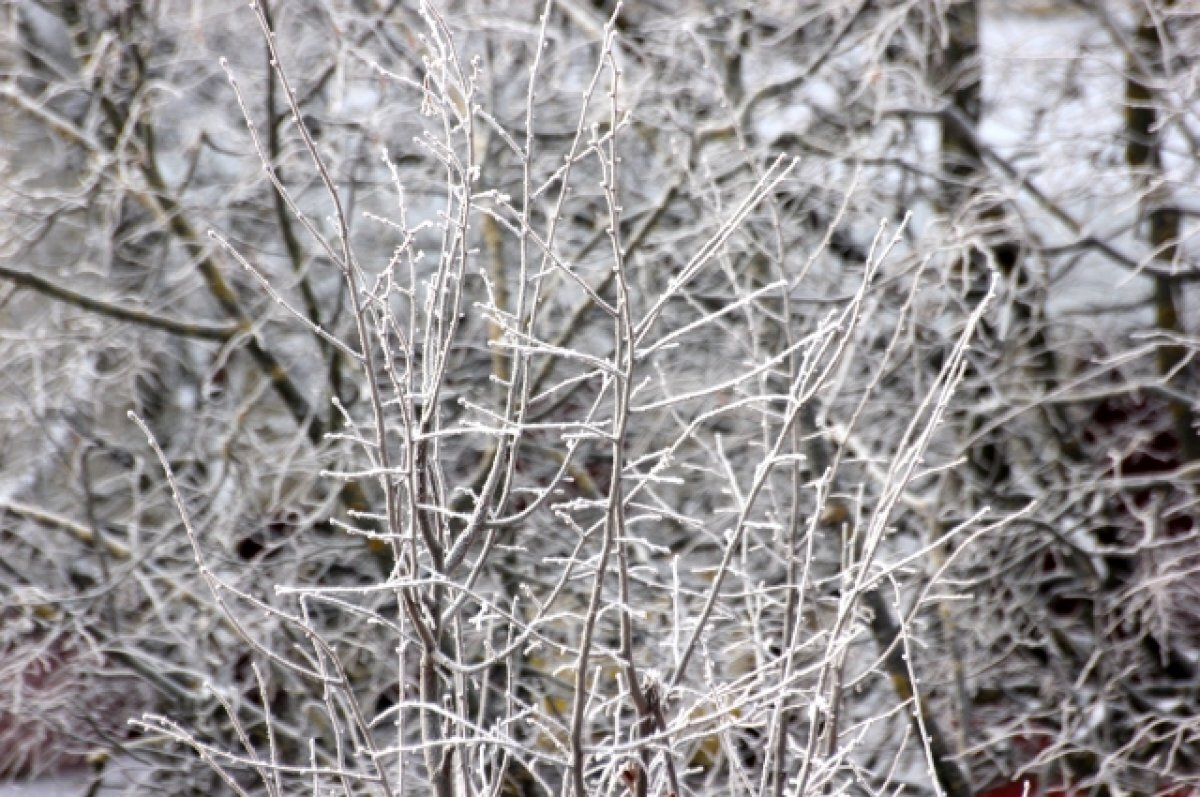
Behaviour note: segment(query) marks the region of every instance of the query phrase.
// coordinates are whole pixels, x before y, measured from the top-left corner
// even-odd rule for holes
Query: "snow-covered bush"
[[[874,794],[902,789],[960,797],[993,789],[1162,792],[1187,788],[1195,768],[1195,366],[1189,300],[1195,22],[1165,0],[1143,7],[1084,5],[1048,18],[984,3],[341,2],[100,4],[22,0],[6,13],[4,101],[3,380],[0,528],[6,601],[0,669],[23,687],[0,699],[0,767],[15,773],[80,762],[139,761],[137,791],[288,794]]]

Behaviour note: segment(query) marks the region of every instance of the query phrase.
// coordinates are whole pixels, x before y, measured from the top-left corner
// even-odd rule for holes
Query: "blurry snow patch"
[[[74,57],[70,32],[65,26],[59,16],[42,8],[39,4],[30,0],[24,0],[17,5],[19,23],[27,40],[29,49],[37,53],[39,58],[53,69],[61,77],[68,78],[78,73],[78,63]]]
[[[0,784],[0,797],[66,797],[85,794],[91,780],[89,774],[84,774],[41,778],[35,781],[20,783]]]
[[[1093,16],[1081,13],[1004,13],[995,3],[980,30],[982,35],[985,114],[979,134],[1022,175],[1080,224],[1082,235],[1104,240],[1132,259],[1145,248],[1134,237],[1139,209],[1134,201],[1124,149],[1124,54]],[[1150,290],[1149,282],[1096,253],[1089,253],[1042,277],[1054,285],[1047,309],[1051,316],[1075,315],[1118,304],[1133,304]],[[1076,244],[1080,236],[1049,215],[1027,192],[1010,185],[1015,204],[1032,230],[1050,247]],[[1140,323],[1132,314],[1103,313],[1103,322]]]
[[[95,774],[86,770],[82,770],[41,777],[33,780],[0,783],[0,797],[82,797],[89,794],[99,797],[112,797],[146,793],[150,785],[145,782],[148,774],[143,764],[130,760],[113,760],[105,767],[102,784],[95,792],[88,792],[94,782]]]

